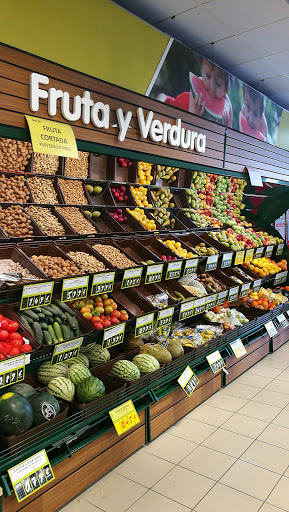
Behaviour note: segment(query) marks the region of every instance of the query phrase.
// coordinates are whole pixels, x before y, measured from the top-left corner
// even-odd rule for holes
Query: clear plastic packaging
[[[152,304],[154,307],[155,308],[159,309],[163,309],[167,307],[168,305],[168,299],[169,299],[168,295],[164,292],[159,294],[153,295],[149,295],[151,296],[146,297]]]

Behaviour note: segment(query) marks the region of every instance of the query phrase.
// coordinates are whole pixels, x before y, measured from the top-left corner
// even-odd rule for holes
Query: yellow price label
[[[235,261],[235,265],[238,265],[243,263],[245,254],[245,251],[238,251],[236,252]]]
[[[112,421],[117,433],[119,436],[140,422],[139,418],[133,403],[131,399],[116,408],[108,412]]]
[[[250,249],[249,249],[246,251],[245,262],[248,263],[252,261],[254,256],[254,248]]]
[[[78,153],[77,146],[73,130],[69,124],[61,123],[36,117],[27,115],[25,115],[29,127],[32,145],[34,152],[73,158],[78,159]]]

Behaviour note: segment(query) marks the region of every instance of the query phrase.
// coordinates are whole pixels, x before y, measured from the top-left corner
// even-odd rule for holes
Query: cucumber
[[[51,304],[50,307],[51,308],[56,311],[57,315],[58,316],[62,319],[65,319],[65,317],[64,313],[57,305],[53,304]]]
[[[77,322],[75,318],[70,315],[70,313],[66,312],[65,313],[66,319],[68,324],[73,330],[77,328]]]
[[[59,316],[55,316],[54,319],[54,321],[60,324],[61,325],[63,323],[61,318]]]
[[[59,327],[61,327],[61,329],[64,340],[67,340],[69,339],[74,336],[72,335],[71,337],[71,331],[69,327],[67,325],[63,324]]]
[[[60,325],[56,322],[54,322],[53,325],[53,329],[57,337],[58,341],[59,342],[65,341],[64,340],[62,335],[62,331]]]
[[[37,340],[42,344],[43,340],[43,334],[41,326],[38,322],[33,322],[32,327]]]
[[[46,322],[42,321],[40,323],[41,328],[45,330],[49,329],[48,328],[48,324]]]
[[[46,310],[46,306],[43,306],[42,309],[42,311],[45,315],[46,316],[52,317],[53,315],[47,308]]]
[[[50,335],[52,339],[53,344],[54,343],[58,343],[58,339],[54,330],[52,326],[53,325],[49,325],[48,328],[48,332]]]
[[[34,306],[33,311],[38,314],[39,313],[41,313],[41,307],[35,307]]]
[[[31,325],[29,325],[33,323],[32,319],[29,318],[22,314],[19,314],[19,317],[22,323],[30,330],[31,330]]]
[[[41,312],[39,312],[38,315],[39,319],[43,320],[44,318],[45,320],[45,314]]]
[[[78,323],[76,319],[77,325],[76,323],[76,327],[74,331],[75,336],[80,336],[82,334]]]
[[[38,321],[39,319],[38,315],[31,310],[25,310],[25,316],[29,317],[30,318],[34,321]]]
[[[43,333],[44,343],[47,345],[51,345],[53,342],[52,338],[50,334],[47,330],[44,330]]]
[[[60,309],[66,313],[71,314],[71,312],[72,312],[70,307],[66,305],[66,303],[60,301],[60,299],[55,299],[55,303]]]
[[[58,315],[57,314],[54,309],[47,305],[48,306],[43,306],[44,312],[47,313],[45,312],[49,312],[54,316]]]

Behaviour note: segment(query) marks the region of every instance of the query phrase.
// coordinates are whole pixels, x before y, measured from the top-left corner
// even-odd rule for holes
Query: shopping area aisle
[[[62,512],[237,512],[272,512],[289,511],[289,342],[275,353],[267,357],[227,387],[218,392],[149,445],[144,447],[95,484],[64,508]]]

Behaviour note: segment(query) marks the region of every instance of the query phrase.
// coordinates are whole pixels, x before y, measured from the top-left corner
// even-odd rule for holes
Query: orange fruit
[[[92,319],[92,314],[89,312],[84,312],[82,315],[83,317],[89,321]]]

